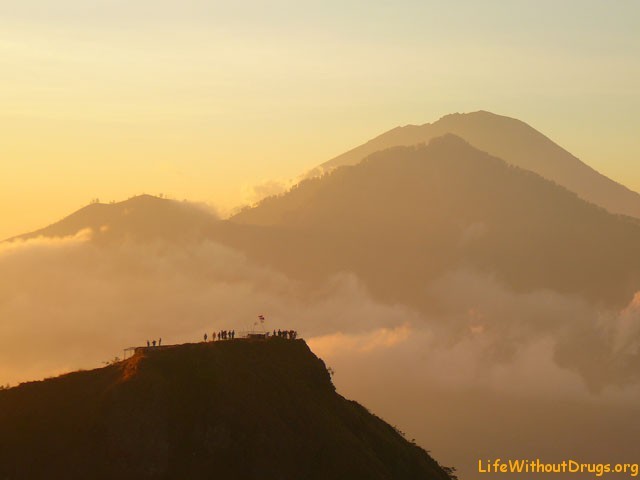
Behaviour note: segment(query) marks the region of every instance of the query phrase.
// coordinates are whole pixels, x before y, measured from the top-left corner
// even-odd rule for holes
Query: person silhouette
[[[158,342],[158,346],[161,346],[162,338],[159,338]]]
[[[204,335],[204,342],[207,342],[208,336],[206,332]]]
[[[152,343],[153,347],[157,346],[156,345],[156,340],[153,340]]]
[[[147,340],[147,347],[150,347],[150,342],[151,341]]]

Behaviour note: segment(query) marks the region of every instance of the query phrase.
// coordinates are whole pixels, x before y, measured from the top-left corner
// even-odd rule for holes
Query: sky
[[[119,201],[140,193],[163,194],[176,198],[210,203],[225,212],[254,199],[254,187],[268,181],[291,178],[398,125],[431,123],[447,113],[483,110],[522,119],[607,176],[640,192],[640,117],[640,3],[634,0],[500,1],[258,1],[219,2],[214,0],[25,0],[0,4],[0,239],[48,225],[95,199]]]

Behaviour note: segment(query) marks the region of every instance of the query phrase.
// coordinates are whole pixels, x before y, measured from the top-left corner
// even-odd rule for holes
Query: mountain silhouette
[[[484,111],[465,114],[449,114],[435,122],[422,125],[410,125],[395,128],[335,158],[324,163],[308,174],[313,177],[338,166],[356,164],[372,153],[396,146],[406,146],[428,143],[431,139],[450,133],[461,137],[477,148],[504,160],[510,164],[532,171],[578,194],[581,198],[601,206],[613,213],[623,214],[640,218],[640,195],[599,173],[559,146],[542,134],[522,121]]]
[[[346,400],[336,393],[324,363],[313,354],[302,340],[293,341],[275,338],[261,341],[242,340],[140,349],[130,359],[96,370],[77,372],[0,391],[0,478],[7,479],[116,479],[141,479],[206,478],[283,480],[344,478],[374,480],[449,479],[449,474],[421,448],[408,441],[396,430],[355,402]]]
[[[447,134],[424,145],[397,147],[375,153],[356,165],[337,168],[323,176],[304,180],[283,195],[270,197],[224,221],[192,204],[145,196],[110,205],[93,204],[46,228],[18,238],[71,235],[87,227],[93,230],[93,242],[109,244],[130,240],[166,239],[171,242],[212,240],[243,252],[252,260],[279,270],[310,285],[319,284],[335,273],[350,272],[358,276],[378,299],[392,303],[399,302],[429,311],[435,300],[424,293],[425,285],[452,270],[471,269],[492,275],[520,293],[543,289],[580,296],[596,304],[624,307],[640,288],[640,258],[636,253],[640,238],[640,220],[613,214],[580,198],[576,194],[532,172],[512,165],[475,148],[456,135]]]
[[[204,229],[217,220],[213,213],[197,204],[166,199],[144,194],[124,201],[110,204],[93,203],[84,207],[61,220],[39,230],[15,237],[9,240],[25,240],[38,237],[59,237],[72,236],[85,229],[90,229],[94,240],[100,242],[107,242],[131,240],[143,241],[161,239],[179,242],[201,237]]]
[[[232,223],[242,224],[247,231],[228,233],[227,242],[253,253],[257,257],[303,278],[343,271],[355,272],[377,294],[389,301],[425,306],[424,285],[448,270],[469,267],[493,274],[519,291],[549,289],[563,293],[581,295],[597,303],[626,304],[640,287],[640,259],[636,253],[640,238],[640,222],[630,217],[616,216],[532,172],[516,167],[477,149],[457,136],[449,134],[432,140],[428,145],[393,148],[373,154],[359,164],[337,168],[324,176],[303,181],[284,195],[271,197],[231,218]]]

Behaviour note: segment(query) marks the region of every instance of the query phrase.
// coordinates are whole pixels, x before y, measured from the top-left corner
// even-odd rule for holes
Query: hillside
[[[94,203],[86,206],[57,222],[46,227],[8,240],[34,238],[39,236],[50,237],[61,237],[73,235],[84,229],[91,229],[94,240],[100,242],[122,241],[126,239],[142,241],[160,239],[171,241],[183,241],[201,238],[203,230],[218,219],[214,214],[194,204],[146,195],[140,195],[121,202],[108,204]]]
[[[514,167],[473,147],[457,136],[448,135],[435,139],[428,146],[398,147],[373,154],[360,164],[339,168],[322,177],[306,180],[286,194],[266,199],[256,207],[239,213],[230,221],[254,232],[227,233],[227,242],[240,246],[265,262],[287,269],[304,278],[340,271],[354,272],[384,299],[423,307],[430,302],[424,295],[424,285],[444,272],[459,268],[473,268],[493,274],[519,291],[550,289],[558,292],[581,295],[597,303],[627,304],[640,286],[640,257],[636,254],[640,240],[640,223],[629,217],[611,215],[603,209],[582,200],[573,193],[529,171]]]
[[[356,403],[345,399],[336,393],[323,362],[314,355],[302,340],[292,341],[274,339],[267,341],[240,340],[139,350],[131,359],[97,370],[78,372],[39,382],[28,383],[0,392],[0,479],[43,479],[48,478],[85,479],[168,479],[173,478],[278,479],[445,479],[449,476],[425,451],[407,441],[391,427]]]
[[[606,177],[587,165],[536,130],[522,121],[484,111],[470,113],[447,115],[435,122],[421,125],[410,125],[395,128],[341,155],[324,163],[310,173],[311,177],[338,166],[356,164],[372,153],[397,146],[406,146],[428,143],[434,138],[450,133],[461,137],[475,147],[504,160],[508,163],[529,170],[557,183],[578,194],[581,198],[601,206],[613,213],[623,214],[640,218],[640,195]]]

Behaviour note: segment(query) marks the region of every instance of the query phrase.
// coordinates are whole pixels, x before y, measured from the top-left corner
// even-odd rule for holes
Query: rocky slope
[[[345,399],[336,393],[324,363],[313,354],[302,340],[292,341],[280,339],[253,341],[243,340],[139,350],[131,359],[98,370],[78,372],[39,382],[28,383],[0,392],[0,479],[65,479],[171,479],[176,478],[275,479],[446,479],[451,477],[424,450],[406,440],[393,428],[356,403]]]

